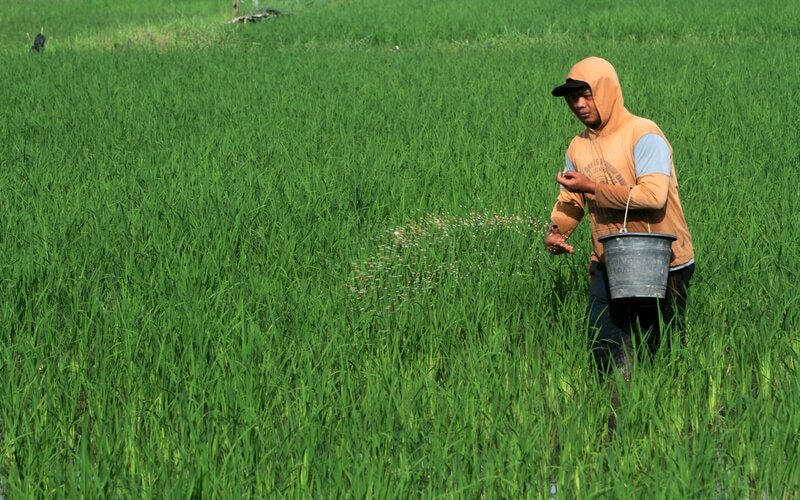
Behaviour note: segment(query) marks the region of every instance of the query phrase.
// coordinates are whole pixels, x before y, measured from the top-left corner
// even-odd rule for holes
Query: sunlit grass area
[[[595,5],[589,18],[577,18],[570,6],[508,2],[319,1],[241,2],[239,13],[274,7],[283,14],[257,23],[228,24],[236,15],[230,2],[0,2],[5,106],[0,108],[0,207],[2,211],[0,282],[0,492],[3,496],[404,497],[791,497],[798,488],[800,436],[800,311],[795,187],[785,177],[798,169],[800,138],[792,120],[798,110],[795,7],[782,3],[642,7],[629,1]],[[656,120],[672,142],[683,204],[697,250],[697,269],[690,293],[687,338],[636,366],[631,387],[598,381],[590,368],[585,315],[590,237],[586,223],[575,234],[576,255],[557,259],[540,251],[568,141],[579,129],[564,103],[549,96],[574,62],[593,53],[617,65],[629,110]],[[606,427],[612,390],[619,390],[618,432],[611,438]],[[46,50],[32,54],[26,38],[44,27]]]

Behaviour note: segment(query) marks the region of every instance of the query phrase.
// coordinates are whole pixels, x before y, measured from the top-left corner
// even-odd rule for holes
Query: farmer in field
[[[627,380],[632,346],[631,335],[636,332],[647,332],[646,341],[651,352],[659,346],[662,330],[661,325],[682,328],[688,285],[694,270],[694,256],[691,239],[679,198],[671,146],[658,126],[651,121],[634,115],[625,108],[621,88],[615,69],[609,62],[597,57],[590,57],[579,62],[571,69],[564,84],[553,89],[552,96],[564,97],[570,110],[586,128],[573,138],[566,152],[566,168],[556,176],[561,189],[551,215],[551,225],[545,237],[545,248],[552,254],[572,254],[574,248],[566,242],[588,210],[593,247],[591,255],[588,309],[593,354],[598,368],[604,374],[609,368],[616,367]],[[609,284],[602,244],[599,237],[620,232],[624,221],[629,232],[647,232],[673,234],[678,237],[672,244],[666,299],[610,299]],[[628,203],[627,221],[625,214]]]

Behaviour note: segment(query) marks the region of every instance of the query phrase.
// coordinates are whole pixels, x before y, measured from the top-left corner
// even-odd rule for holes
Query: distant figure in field
[[[234,13],[238,14],[239,10],[239,4],[240,2],[235,0],[232,5]],[[253,0],[253,5],[255,9],[258,9],[259,4],[258,0]]]
[[[31,51],[37,52],[41,52],[44,50],[45,42],[45,37],[43,34],[43,27],[38,35],[37,34],[33,41],[33,43],[31,47]]]

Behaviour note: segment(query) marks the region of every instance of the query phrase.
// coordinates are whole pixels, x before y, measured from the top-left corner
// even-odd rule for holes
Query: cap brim
[[[589,87],[588,83],[583,81],[571,79],[568,78],[565,83],[557,87],[552,90],[552,95],[556,97],[561,97],[578,90]]]

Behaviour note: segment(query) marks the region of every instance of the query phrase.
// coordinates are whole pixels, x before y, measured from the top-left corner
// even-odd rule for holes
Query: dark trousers
[[[668,341],[672,333],[678,333],[682,338],[688,286],[694,271],[694,264],[669,273],[667,290],[665,299],[647,298],[611,299],[608,278],[605,266],[594,262],[590,266],[590,290],[588,308],[593,356],[599,370],[604,374],[614,365],[620,368],[626,365],[633,348],[634,341],[639,345],[645,344],[651,354],[657,350],[663,337]]]

